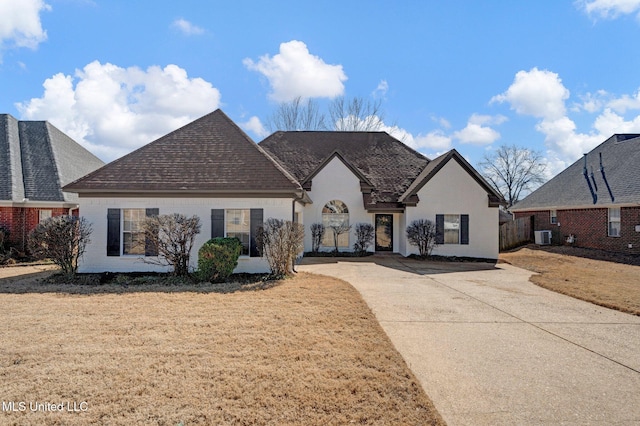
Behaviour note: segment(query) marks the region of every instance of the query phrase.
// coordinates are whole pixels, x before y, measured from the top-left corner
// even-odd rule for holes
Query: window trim
[[[325,203],[321,211],[321,217],[322,223],[325,227],[325,234],[322,242],[321,243],[321,247],[326,248],[335,248],[333,232],[325,222],[325,216],[327,217],[331,215],[346,215],[346,219],[342,219],[348,227],[350,223],[350,213],[347,204],[338,199],[333,199]],[[348,249],[350,246],[351,237],[350,239],[351,230],[342,234],[338,238],[338,249]],[[341,205],[344,209],[341,213],[335,212],[325,212],[325,210],[331,210],[330,205],[339,206]],[[346,240],[345,244],[340,243],[340,239]],[[325,239],[331,243],[329,244],[325,244]]]
[[[455,214],[457,213],[448,213],[446,214],[436,214],[436,243],[439,245],[470,245],[470,218],[469,214],[463,213]],[[459,216],[459,222],[458,243],[445,243],[444,233],[445,234],[444,220],[445,216]]]
[[[150,243],[150,240],[145,237],[144,246],[144,252],[141,254],[134,254],[124,253],[124,210],[143,210],[145,214],[145,218],[159,215],[159,208],[107,208],[106,245],[106,255],[109,257],[125,257],[129,258],[150,257],[155,257],[159,255]]]
[[[241,251],[240,258],[249,258],[251,253],[251,215],[251,210],[247,208],[232,208],[230,209],[224,209],[224,236],[229,239],[227,224],[228,226],[229,212],[232,211],[245,211],[246,213],[247,228],[248,228],[246,233],[248,237],[248,243],[246,247],[247,251],[246,254]],[[233,232],[239,234],[243,234],[246,232]],[[243,252],[245,247],[243,243]]]
[[[557,210],[553,209],[555,210],[550,210],[550,223],[553,224],[557,224]]]
[[[249,255],[246,257],[262,257],[261,251],[258,242],[257,237],[263,226],[264,220],[264,208],[249,208],[250,238]],[[233,209],[217,208],[211,208],[211,238],[226,237],[226,210],[237,210],[238,208]],[[240,256],[244,258],[246,255]]]
[[[132,231],[125,231],[125,225],[124,227],[125,219],[125,211],[129,210],[130,211],[134,210],[138,210],[142,212],[144,217],[146,218],[146,208],[122,208],[121,211],[120,240],[120,252],[121,256],[126,257],[135,257],[146,256],[146,244],[143,245],[142,253],[125,253],[125,233],[132,234]],[[135,234],[142,234],[144,239],[144,231],[139,231]]]
[[[609,207],[608,210],[607,232],[607,236],[610,237],[617,238],[621,237],[621,207]],[[618,223],[617,230],[617,234],[611,234],[612,227],[611,226],[612,223]],[[611,213],[615,210],[617,210],[617,217],[613,217],[613,221]]]
[[[39,209],[38,212],[38,224],[42,223],[42,222],[53,217],[53,210],[49,209]],[[46,217],[43,218],[43,213],[45,213]]]

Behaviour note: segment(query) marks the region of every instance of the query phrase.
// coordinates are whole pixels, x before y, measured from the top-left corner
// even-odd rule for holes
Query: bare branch
[[[309,99],[305,102],[300,96],[292,101],[280,104],[277,108],[268,118],[266,122],[267,128],[272,132],[280,130],[285,131],[314,130],[326,130],[325,116],[320,110],[316,101]]]
[[[151,250],[157,256],[148,256],[143,258],[143,262],[153,264],[172,267],[175,275],[181,276],[188,275],[189,271],[190,256],[194,243],[196,235],[200,233],[201,226],[199,217],[195,215],[189,218],[181,214],[174,213],[174,214],[147,217],[143,223],[142,228],[144,230],[146,242]]]
[[[329,107],[329,115],[335,131],[379,131],[382,127],[384,123],[384,113],[381,106],[382,100],[377,100],[373,101],[365,98],[357,97],[347,100],[343,97],[338,97],[333,100]]]
[[[90,243],[90,237],[92,230],[90,225],[85,218],[70,216],[57,216],[45,220],[36,227],[29,235],[29,249],[34,256],[38,258],[49,258],[62,269],[63,274],[68,275],[73,275],[77,272],[78,262],[84,253],[87,245]]]
[[[481,174],[507,201],[509,207],[519,201],[522,194],[532,191],[545,182],[546,165],[542,155],[538,152],[512,145],[508,146],[503,145],[496,151],[485,155],[483,161],[478,164]]]

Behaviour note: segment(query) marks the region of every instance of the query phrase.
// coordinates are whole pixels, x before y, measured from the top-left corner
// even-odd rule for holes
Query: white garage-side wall
[[[190,264],[193,269],[197,269],[197,253],[200,247],[211,238],[211,209],[263,209],[263,219],[274,218],[292,220],[292,199],[288,198],[128,198],[89,198],[81,197],[80,202],[80,213],[92,224],[91,242],[88,246],[79,266],[79,272],[166,272],[168,268],[144,263],[141,256],[107,256],[107,211],[114,208],[125,209],[159,208],[159,214],[179,213],[189,216],[196,215],[200,217],[202,228],[196,239],[192,253]],[[268,264],[264,259],[257,257],[241,256],[234,272],[260,273],[269,271]]]
[[[465,171],[456,160],[450,160],[418,191],[419,202],[416,207],[405,207],[406,227],[414,220],[423,219],[429,219],[435,223],[437,214],[469,214],[469,244],[443,244],[436,247],[432,254],[446,256],[460,256],[493,259],[498,259],[499,243],[499,234],[498,222],[499,208],[488,208],[488,196],[486,190]],[[404,256],[418,253],[417,247],[412,245],[407,240]]]
[[[363,199],[359,178],[336,156],[312,178],[312,187],[308,194],[313,203],[305,206],[303,211],[305,231],[305,251],[311,251],[312,247],[310,226],[315,223],[322,223],[322,210],[326,203],[333,200],[339,200],[346,204],[349,211],[349,222],[352,227],[349,237],[349,247],[340,248],[344,251],[352,251],[355,240],[355,225],[360,222],[373,224],[373,215],[364,210]],[[320,250],[328,251],[333,250],[333,246],[328,247],[324,246]]]

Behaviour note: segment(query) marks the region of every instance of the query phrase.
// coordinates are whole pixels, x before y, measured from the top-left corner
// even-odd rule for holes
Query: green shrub
[[[236,238],[222,238],[218,237],[207,241],[200,249],[198,253],[198,271],[197,275],[200,280],[214,282],[223,282],[229,277],[237,266],[242,247],[240,240]]]

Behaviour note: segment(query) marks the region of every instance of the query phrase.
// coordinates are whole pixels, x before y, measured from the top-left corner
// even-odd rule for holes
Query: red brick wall
[[[25,250],[26,243],[29,232],[35,228],[39,222],[39,210],[52,210],[52,216],[58,216],[68,214],[69,210],[65,208],[33,208],[11,207],[0,207],[0,226],[8,229],[10,233],[9,238],[9,244],[22,251]]]
[[[515,218],[530,216],[534,216],[534,230],[549,230],[553,232],[554,243],[564,242],[571,233],[577,237],[575,245],[581,247],[598,249],[629,254],[640,254],[640,232],[635,232],[635,226],[640,224],[640,207],[621,207],[621,228],[620,237],[608,237],[608,208],[557,210],[557,221],[560,225],[550,223],[550,211],[524,212],[515,213]],[[633,248],[628,248],[630,243]]]

